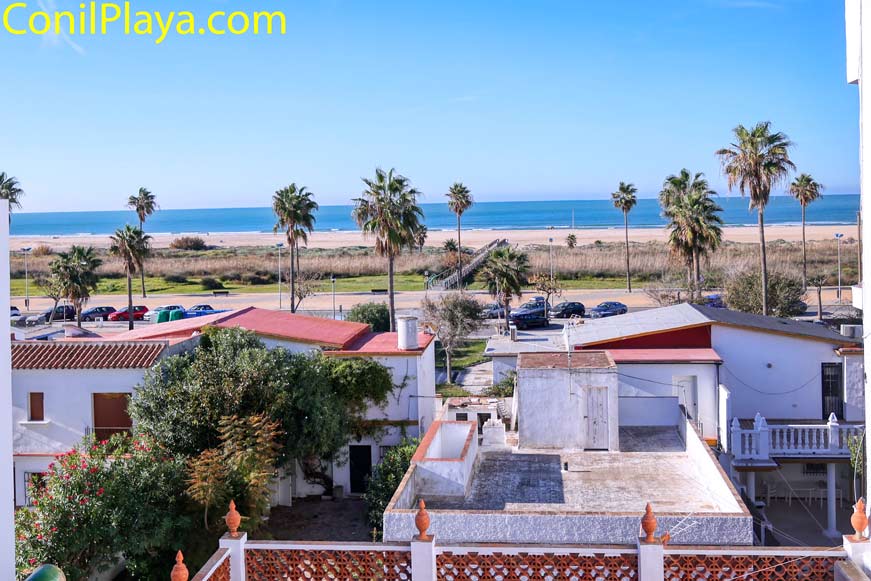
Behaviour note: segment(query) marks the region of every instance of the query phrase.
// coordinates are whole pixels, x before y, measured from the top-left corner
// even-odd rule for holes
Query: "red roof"
[[[661,349],[607,349],[616,363],[719,363],[723,360],[714,349],[708,348],[665,348]]]
[[[122,341],[187,337],[207,326],[213,326],[223,328],[242,328],[260,335],[282,340],[307,343],[328,347],[343,349],[362,336],[368,333],[370,328],[367,324],[342,321],[296,314],[280,311],[248,307],[239,310],[177,321],[149,325],[118,335],[113,339]]]
[[[377,333],[369,332],[354,341],[342,350],[324,352],[328,355],[345,356],[417,356],[424,352],[436,337],[426,333],[418,333],[418,348],[411,350],[398,349],[398,333],[392,332]]]
[[[88,342],[82,340],[69,342],[30,341],[12,342],[12,368],[20,370],[27,369],[142,369],[151,367],[166,347],[166,342],[120,342],[110,341]]]

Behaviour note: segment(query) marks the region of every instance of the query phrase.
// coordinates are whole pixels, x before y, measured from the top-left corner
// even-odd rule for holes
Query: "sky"
[[[0,57],[5,83],[0,95],[0,170],[16,176],[26,192],[23,211],[117,210],[143,185],[155,193],[162,208],[268,206],[273,191],[291,182],[308,186],[322,205],[347,203],[362,190],[361,176],[371,176],[376,166],[396,168],[424,193],[423,202],[440,202],[452,182],[463,180],[478,201],[606,198],[620,180],[634,182],[643,196],[655,196],[664,178],[684,167],[705,173],[722,195],[727,192],[714,151],[729,143],[733,126],[769,120],[795,142],[794,161],[834,193],[858,192],[858,90],[845,82],[844,7],[841,0],[436,0],[249,0],[244,2],[225,0],[134,0],[135,7],[160,10],[283,9],[289,26],[286,36],[171,36],[158,47],[151,38],[119,35],[68,38],[0,35]],[[79,0],[56,0],[59,8],[75,9]]]

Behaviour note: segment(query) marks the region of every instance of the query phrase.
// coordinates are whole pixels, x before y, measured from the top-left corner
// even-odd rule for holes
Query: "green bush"
[[[224,285],[218,280],[212,277],[203,277],[200,282],[201,287],[205,290],[220,290],[224,288]]]
[[[168,274],[163,277],[164,281],[169,284],[184,284],[188,282],[188,278],[183,275],[175,274]]]
[[[195,236],[183,236],[173,240],[170,244],[170,248],[178,250],[198,251],[207,250],[208,248],[207,244],[202,238]]]
[[[369,324],[373,332],[385,332],[390,330],[390,318],[388,306],[384,303],[360,303],[349,310],[345,320],[349,321]]]
[[[768,278],[768,303],[770,315],[780,317],[789,317],[803,314],[804,308],[801,301],[804,294],[801,280],[783,273],[771,272]],[[727,280],[725,291],[725,300],[729,308],[740,311],[757,314],[762,314],[762,293],[761,272],[753,270],[740,272]]]
[[[484,391],[484,394],[489,397],[502,398],[513,397],[516,378],[516,371],[510,371],[501,381],[488,388]]]
[[[411,459],[420,443],[419,439],[406,439],[398,445],[391,448],[385,455],[382,461],[374,469],[368,483],[366,492],[363,497],[367,506],[367,517],[369,525],[381,531],[383,525],[383,514],[390,500],[395,493],[402,479],[410,466]]]

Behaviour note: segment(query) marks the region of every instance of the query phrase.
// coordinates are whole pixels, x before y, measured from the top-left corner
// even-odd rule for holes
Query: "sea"
[[[463,230],[494,230],[619,228],[623,226],[622,213],[614,207],[609,199],[580,199],[576,200],[477,202],[462,216]],[[152,234],[232,233],[271,232],[276,219],[270,207],[254,207],[249,208],[161,209],[148,219],[147,231]],[[13,214],[10,233],[15,236],[107,235],[125,223],[138,224],[135,214],[129,211],[90,211],[86,212],[22,212]],[[807,222],[814,224],[855,224],[859,203],[859,194],[828,194],[808,207]],[[316,231],[354,231],[359,230],[351,217],[352,205],[323,205],[316,213]],[[793,198],[786,196],[773,196],[765,211],[766,224],[800,224],[800,206]],[[747,199],[736,195],[719,197],[718,201],[724,210],[722,216],[726,225],[752,225],[756,223],[756,212],[749,210]],[[633,228],[660,227],[665,224],[656,198],[640,198],[628,217]],[[444,203],[421,204],[429,231],[456,229],[456,218]]]

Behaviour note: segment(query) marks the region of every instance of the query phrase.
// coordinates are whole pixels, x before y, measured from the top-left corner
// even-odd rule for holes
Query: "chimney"
[[[397,317],[398,345],[399,350],[415,350],[419,348],[417,325],[417,318],[412,316]]]

